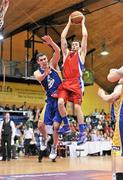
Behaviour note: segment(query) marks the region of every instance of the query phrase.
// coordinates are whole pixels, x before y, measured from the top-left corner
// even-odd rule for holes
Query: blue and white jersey
[[[47,97],[55,97],[55,94],[57,94],[57,91],[58,87],[61,83],[61,79],[57,71],[51,68],[51,70],[49,74],[43,79],[41,83],[44,88],[46,92]],[[44,69],[43,71],[40,67],[39,70],[42,75],[44,73]]]

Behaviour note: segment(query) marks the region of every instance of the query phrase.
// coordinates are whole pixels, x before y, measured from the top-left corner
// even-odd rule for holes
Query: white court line
[[[66,173],[48,173],[44,174],[32,174],[18,175],[11,175],[7,177],[5,176],[0,176],[0,179],[7,178],[21,178],[25,177],[23,178],[30,177],[43,177],[56,176],[65,176],[68,174]]]

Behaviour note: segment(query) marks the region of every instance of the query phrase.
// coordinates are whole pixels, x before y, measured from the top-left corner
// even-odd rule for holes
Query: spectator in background
[[[24,102],[22,106],[21,105],[20,110],[26,111],[27,109],[27,102]]]
[[[3,110],[4,108],[0,103],[0,110]]]
[[[98,123],[97,128],[99,131],[103,131],[103,126],[101,121],[99,119]]]
[[[92,116],[92,124],[91,122],[92,128],[93,128],[98,125],[98,121],[99,119],[94,116]]]
[[[32,110],[34,118],[35,119],[36,118],[36,114],[38,110],[37,106],[34,106]]]
[[[36,57],[38,53],[38,52],[37,48],[34,53],[34,55],[30,61],[31,69],[31,75],[33,75],[34,71],[36,71],[38,67],[36,60]]]
[[[100,141],[100,137],[99,132],[97,129],[93,129],[91,137],[92,137],[92,141]]]
[[[21,73],[19,68],[17,67],[16,67],[14,72],[14,76],[19,78],[23,76],[23,74]]]
[[[107,122],[111,121],[111,117],[110,113],[109,113],[105,115],[105,121],[109,121]]]
[[[104,131],[104,133],[108,133],[109,134],[110,133],[110,129],[109,124],[108,122],[105,122]]]
[[[7,103],[4,108],[6,110],[10,110],[11,109]]]
[[[13,144],[15,135],[15,126],[14,122],[10,120],[10,113],[6,112],[4,115],[3,120],[0,124],[0,138],[1,142],[2,156],[2,160],[5,161],[6,161],[6,158],[9,162],[11,158],[11,144]],[[7,144],[7,155],[6,152],[6,142]]]
[[[13,104],[11,108],[11,110],[15,111],[18,110],[15,104]]]
[[[91,123],[91,116],[87,116],[85,119],[86,123],[89,124]]]
[[[96,117],[100,114],[97,109],[96,107],[94,111],[92,114],[92,116]]]
[[[21,128],[23,127],[23,123],[19,123],[21,124],[16,125],[16,129],[15,134],[14,143],[12,147],[12,159],[17,159],[16,150],[17,150],[19,156],[20,149],[21,151],[22,149],[22,145],[20,148],[20,144],[22,135]]]
[[[91,130],[90,128],[86,128],[86,133],[87,141],[92,141],[92,137]]]
[[[106,113],[103,108],[100,113],[100,114],[105,115],[106,115]]]
[[[100,141],[104,141],[105,140],[104,137],[103,131],[99,131],[99,133]]]
[[[34,137],[34,133],[32,127],[31,129],[28,123],[26,126],[25,124],[24,135],[24,144],[25,152],[25,156],[27,156],[31,155],[31,151],[30,146],[31,141],[35,139]]]

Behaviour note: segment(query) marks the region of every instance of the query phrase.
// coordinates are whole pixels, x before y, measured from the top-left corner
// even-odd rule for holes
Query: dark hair
[[[71,42],[73,43],[74,42],[78,42],[81,47],[81,41],[77,39],[75,39]]]
[[[46,54],[42,53],[38,53],[36,56],[36,61],[38,61],[39,57],[46,56]]]

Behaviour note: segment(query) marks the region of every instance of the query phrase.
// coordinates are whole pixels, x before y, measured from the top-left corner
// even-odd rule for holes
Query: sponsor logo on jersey
[[[112,146],[112,149],[115,151],[120,151],[120,146]]]
[[[55,81],[54,79],[50,77],[50,75],[47,76],[48,87],[49,89],[52,88],[53,85]]]

